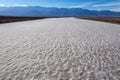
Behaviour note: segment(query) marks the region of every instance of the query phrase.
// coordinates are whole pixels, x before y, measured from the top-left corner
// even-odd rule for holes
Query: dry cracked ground
[[[72,18],[53,18],[49,19],[37,20],[31,21],[19,22],[3,24],[0,24],[0,80],[120,80],[120,25],[101,22],[85,20]]]

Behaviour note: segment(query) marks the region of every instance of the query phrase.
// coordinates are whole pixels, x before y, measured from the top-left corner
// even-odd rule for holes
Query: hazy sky
[[[57,7],[72,8],[70,7],[75,8],[77,7],[82,8],[88,9],[103,10],[107,10],[120,11],[120,0],[0,0],[0,6],[8,6],[6,7],[13,6],[37,6],[52,7]]]

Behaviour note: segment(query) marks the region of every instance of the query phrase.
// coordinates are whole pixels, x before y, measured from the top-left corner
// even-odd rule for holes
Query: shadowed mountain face
[[[97,17],[95,16],[99,17],[103,16],[108,17],[120,17],[120,12],[114,12],[105,10],[107,11],[100,11],[90,10],[78,8],[61,8],[47,7],[42,7],[36,6],[32,7],[34,6],[30,6],[28,7],[0,7],[0,15],[9,16],[73,16],[88,17],[93,17],[93,16]]]

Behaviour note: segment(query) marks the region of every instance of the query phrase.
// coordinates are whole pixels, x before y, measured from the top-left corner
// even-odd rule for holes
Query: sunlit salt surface
[[[31,21],[19,22],[3,24],[0,24],[0,80],[120,80],[120,25],[108,23],[93,21],[79,19],[71,18],[52,18],[50,19],[37,20]]]

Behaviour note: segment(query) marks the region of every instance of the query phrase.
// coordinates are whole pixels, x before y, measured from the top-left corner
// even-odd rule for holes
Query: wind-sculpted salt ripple
[[[72,18],[53,18],[49,19],[37,20],[30,21],[20,22],[1,24],[0,27],[0,80],[120,80],[120,25],[101,22],[85,20]]]

